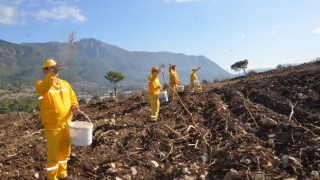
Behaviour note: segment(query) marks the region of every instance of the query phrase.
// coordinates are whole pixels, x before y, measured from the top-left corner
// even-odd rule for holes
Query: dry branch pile
[[[92,145],[85,147],[73,147],[69,163],[69,174],[79,179],[227,179],[319,179],[320,165],[320,96],[320,62],[316,62],[264,73],[259,73],[219,83],[204,85],[201,93],[191,93],[187,86],[185,94],[180,96],[181,100],[173,101],[166,105],[161,107],[158,124],[149,124],[149,103],[147,97],[136,94],[127,99],[117,102],[110,101],[98,102],[81,108],[88,115],[94,124],[93,141]],[[38,115],[34,115],[14,120],[9,117],[2,121],[0,128],[0,176],[5,178],[24,179],[43,179],[45,175],[46,150],[44,136]],[[77,119],[83,119],[80,115]]]

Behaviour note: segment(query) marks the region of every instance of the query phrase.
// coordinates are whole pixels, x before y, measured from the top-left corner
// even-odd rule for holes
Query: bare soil
[[[185,87],[185,93],[180,96],[181,100],[172,101],[168,104],[161,107],[158,123],[154,124],[149,123],[150,106],[147,96],[135,93],[128,98],[117,102],[110,100],[92,103],[81,108],[94,124],[93,141],[90,146],[80,147],[72,146],[72,153],[68,165],[69,174],[77,179],[223,179],[319,179],[320,165],[320,69],[320,62],[314,62],[294,67],[290,67],[262,73],[251,74],[246,77],[240,77],[222,82],[204,85],[201,93],[191,93],[189,87]],[[38,113],[30,115],[21,115],[11,114],[2,116],[0,126],[0,176],[4,179],[45,179],[46,147],[44,136]],[[76,119],[85,121],[85,117],[80,115]]]

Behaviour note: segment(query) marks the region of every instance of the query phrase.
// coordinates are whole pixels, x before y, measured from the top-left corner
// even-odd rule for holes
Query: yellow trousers
[[[195,82],[193,81],[191,81],[190,86],[191,90],[194,91],[195,87],[196,87],[196,91],[201,91],[201,89],[202,89],[200,84],[196,86],[196,84],[195,86]]]
[[[67,161],[71,152],[71,144],[69,132],[69,128],[66,124],[65,126],[63,126],[52,128],[44,128],[45,135],[47,140],[47,179],[50,180],[58,180],[58,178],[65,178],[67,175]]]
[[[171,89],[172,87],[171,92],[171,98],[172,100],[177,99],[178,93],[177,95],[176,89],[177,91],[177,85],[175,84],[171,84]]]
[[[156,121],[158,120],[158,116],[160,108],[160,102],[158,96],[159,95],[149,95],[149,98],[151,106],[151,119],[152,121]]]

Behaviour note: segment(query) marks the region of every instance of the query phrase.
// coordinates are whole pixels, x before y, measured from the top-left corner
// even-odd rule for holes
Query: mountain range
[[[158,66],[165,63],[166,67],[163,69],[164,77],[168,78],[168,64],[175,64],[180,78],[183,84],[189,84],[190,73],[192,68],[202,67],[197,73],[200,80],[212,81],[216,79],[231,78],[233,75],[223,69],[214,62],[203,56],[185,55],[180,53],[162,52],[128,51],[116,46],[110,45],[96,39],[88,38],[71,43],[54,42],[40,43],[28,43],[14,44],[0,39],[0,79],[20,81],[26,83],[33,83],[38,79],[43,77],[41,66],[44,60],[50,58],[57,60],[64,60],[66,64],[66,69],[61,72],[60,77],[67,80],[72,83],[80,82],[95,83],[104,86],[109,83],[104,77],[108,71],[118,71],[125,75],[125,80],[121,82],[122,86],[127,86],[146,87],[147,83],[147,79],[153,66]],[[165,82],[161,74],[160,81]]]

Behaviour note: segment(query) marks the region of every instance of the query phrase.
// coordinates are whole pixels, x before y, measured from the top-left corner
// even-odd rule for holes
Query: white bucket
[[[70,131],[71,143],[76,146],[84,146],[89,145],[92,143],[93,125],[91,122],[77,121],[73,121],[68,124],[70,129]]]
[[[168,98],[167,91],[163,91],[159,93],[158,92],[158,96],[160,103],[160,104],[164,104],[168,102],[169,101]]]
[[[194,80],[194,86],[196,87],[200,86],[200,84],[199,80]]]
[[[184,92],[184,86],[182,85],[177,85],[176,87],[176,91],[179,92]]]

